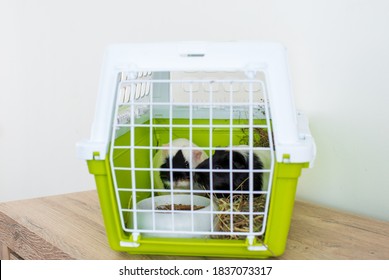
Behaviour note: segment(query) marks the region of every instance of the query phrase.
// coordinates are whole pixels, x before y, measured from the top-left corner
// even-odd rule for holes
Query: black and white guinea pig
[[[230,166],[230,155],[231,151],[227,150],[216,150],[212,157],[212,183],[214,191],[227,191],[224,193],[214,193],[218,197],[229,196],[230,186],[231,182],[232,184],[232,190],[247,191],[249,190],[249,174],[250,170],[249,159],[249,151],[244,150],[240,151],[232,150],[232,166]],[[210,189],[210,159],[208,158],[197,166],[194,176],[194,181],[197,188],[204,188],[208,190]],[[253,172],[253,185],[254,191],[261,191],[263,186],[263,172]],[[253,170],[263,169],[264,165],[259,156],[253,153]],[[232,170],[243,170],[236,172],[230,172]],[[217,171],[223,169],[226,171]],[[231,175],[232,173],[232,183],[230,173]],[[198,171],[202,169],[205,171]]]
[[[195,169],[199,164],[208,158],[208,156],[203,150],[193,143],[188,140],[183,138],[179,138],[174,140],[170,143],[162,145],[166,148],[171,147],[171,149],[161,149],[154,155],[153,164],[154,168],[162,168],[167,170],[154,171],[154,183],[156,188],[175,189],[190,189],[190,174],[189,169]],[[174,171],[174,169],[188,169],[187,171]],[[183,148],[187,148],[190,147],[193,149],[180,149]],[[171,169],[172,171],[173,178],[171,178]],[[190,157],[191,152],[192,156]]]

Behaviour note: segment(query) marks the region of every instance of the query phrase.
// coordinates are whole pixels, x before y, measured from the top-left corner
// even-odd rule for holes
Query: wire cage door
[[[262,239],[265,234],[274,167],[274,150],[270,110],[266,90],[266,75],[262,72],[196,72],[144,71],[142,72],[123,72],[119,73],[110,149],[110,165],[122,230],[134,236],[225,239]]]

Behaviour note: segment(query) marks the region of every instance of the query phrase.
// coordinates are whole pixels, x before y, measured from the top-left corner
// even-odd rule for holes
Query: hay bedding
[[[231,235],[220,235],[214,236],[214,238],[223,239],[244,239],[247,237],[244,235],[238,235],[232,233],[239,233],[250,232],[250,210],[249,195],[238,194],[232,196],[232,204],[229,197],[223,198],[217,198],[215,199],[219,207],[219,211],[227,213],[225,214],[217,214],[218,231],[225,232],[232,232]],[[265,194],[260,196],[254,197],[253,202],[253,212],[263,212],[265,208],[266,198]],[[263,215],[253,215],[253,232],[258,232],[262,229],[263,219]],[[230,224],[232,219],[232,225]]]

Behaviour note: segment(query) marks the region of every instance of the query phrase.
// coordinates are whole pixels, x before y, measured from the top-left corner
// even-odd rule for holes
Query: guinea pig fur
[[[212,157],[212,183],[214,191],[227,191],[223,193],[213,193],[218,197],[228,196],[230,193],[230,183],[232,183],[232,189],[242,191],[249,191],[249,175],[250,171],[249,158],[249,151],[232,151],[232,166],[230,166],[230,155],[231,151],[227,150],[216,150]],[[210,189],[210,179],[211,175],[210,168],[210,159],[206,159],[197,166],[194,178],[195,185],[199,188],[204,188],[208,190]],[[263,182],[263,172],[253,172],[253,187],[254,191],[258,191],[262,190]],[[263,164],[260,158],[253,152],[253,170],[263,169]],[[237,171],[231,172],[231,170],[243,170],[241,171]],[[232,182],[230,175],[232,172]],[[225,171],[217,171],[222,169]],[[198,171],[202,169],[205,171]]]
[[[161,149],[154,155],[153,164],[154,168],[162,168],[167,170],[155,171],[154,174],[154,182],[156,188],[175,189],[190,189],[190,174],[189,169],[194,169],[200,163],[207,159],[208,157],[206,153],[196,145],[188,140],[183,138],[179,138],[174,140],[170,143],[162,145],[165,148],[172,148],[170,149]],[[173,171],[176,169],[188,169],[188,171],[179,170]],[[180,149],[183,148],[189,148],[189,147],[193,149]]]

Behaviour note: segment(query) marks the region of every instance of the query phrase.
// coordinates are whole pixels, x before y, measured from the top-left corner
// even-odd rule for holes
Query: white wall
[[[331,0],[259,1],[249,0],[185,1],[181,0],[103,1],[40,1],[2,0],[0,7],[0,201],[10,200],[94,189],[93,177],[88,174],[86,164],[75,157],[75,142],[88,137],[94,111],[101,60],[104,48],[108,43],[125,42],[190,40],[231,40],[262,39],[282,42],[289,50],[291,72],[297,107],[307,113],[318,148],[318,154],[314,169],[304,170],[298,188],[298,198],[373,217],[389,220],[389,174],[387,166],[389,135],[389,111],[385,109],[389,104],[389,35],[389,2],[384,0]]]

